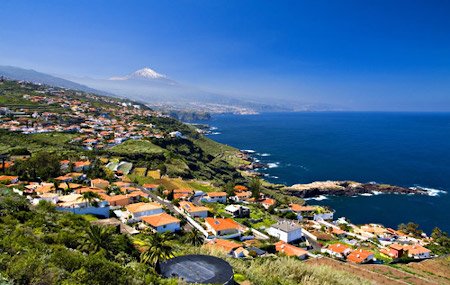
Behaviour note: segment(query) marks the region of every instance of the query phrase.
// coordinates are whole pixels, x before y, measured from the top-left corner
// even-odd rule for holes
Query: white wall
[[[167,232],[167,231],[174,232],[180,230],[180,223],[172,223],[167,225],[156,227],[155,230],[160,233]]]

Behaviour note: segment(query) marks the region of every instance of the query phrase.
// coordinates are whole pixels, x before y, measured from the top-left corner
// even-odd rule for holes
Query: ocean
[[[258,115],[223,115],[215,116],[207,123],[215,129],[209,138],[242,149],[254,151],[253,157],[268,164],[268,168],[261,170],[267,180],[276,183],[292,184],[328,180],[352,180],[362,182],[386,183],[407,187],[425,187],[430,189],[430,195],[426,196],[386,194],[381,195],[348,197],[321,197],[307,203],[328,205],[337,211],[335,217],[345,216],[354,223],[379,223],[395,228],[398,224],[413,221],[417,223],[428,233],[436,226],[450,232],[450,195],[446,193],[450,190],[450,113],[369,113],[319,112],[317,113],[266,113]]]

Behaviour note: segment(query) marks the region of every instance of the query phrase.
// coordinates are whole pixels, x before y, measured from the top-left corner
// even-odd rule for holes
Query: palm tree
[[[96,200],[102,198],[96,193],[91,191],[87,191],[81,194],[83,195],[78,199],[85,200],[87,205],[92,205]]]
[[[200,246],[204,243],[205,239],[205,237],[202,232],[195,228],[192,229],[192,230],[185,235],[185,241],[190,244],[194,246]]]
[[[103,227],[94,225],[90,225],[86,230],[86,232],[81,244],[80,243],[79,249],[86,251],[90,253],[96,253],[100,251],[104,251],[108,256],[109,252],[109,246],[112,241],[112,228],[108,227]]]
[[[160,262],[174,257],[173,235],[169,233],[158,233],[151,235],[147,236],[145,240],[141,244],[145,250],[141,254],[140,259],[142,263],[148,264],[152,266],[158,267]]]

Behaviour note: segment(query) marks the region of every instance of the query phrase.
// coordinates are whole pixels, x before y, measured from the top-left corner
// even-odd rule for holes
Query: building
[[[159,186],[158,184],[143,184],[144,185],[142,185],[144,189],[145,187],[145,190],[152,191],[156,190]]]
[[[83,201],[82,195],[78,194],[68,194],[70,195],[59,196],[59,201],[58,201],[56,209],[62,211],[71,212],[75,214],[90,214],[107,218],[109,217],[109,212],[110,208],[108,202],[96,199],[95,204],[91,204],[84,200]]]
[[[108,188],[110,184],[109,181],[102,179],[92,179],[91,182],[91,187],[97,188],[104,189]]]
[[[365,263],[367,263],[373,260],[374,258],[374,253],[370,251],[362,249],[357,249],[353,251],[347,256],[347,261],[360,264]]]
[[[126,213],[124,213],[123,217],[130,223],[136,222],[140,221],[142,217],[147,216],[155,215],[163,213],[164,211],[161,205],[157,203],[153,202],[147,203],[140,202],[140,203],[131,204],[126,206]]]
[[[230,214],[233,215],[234,218],[249,218],[250,216],[250,208],[244,206],[238,205],[227,205],[229,206],[225,207],[225,211]]]
[[[207,227],[208,231],[210,231],[213,235],[214,236],[224,238],[232,238],[239,237],[241,233],[241,227],[238,223],[233,220],[229,218],[205,218],[205,224]]]
[[[266,210],[270,208],[271,207],[276,205],[276,200],[271,198],[267,198],[260,202],[261,204]]]
[[[158,233],[179,231],[180,229],[180,220],[164,212],[156,215],[140,217],[142,221],[147,224],[154,229]]]
[[[303,249],[289,244],[282,241],[280,241],[275,244],[275,248],[277,252],[285,254],[287,256],[295,256],[302,260],[307,258],[309,252]]]
[[[226,203],[227,199],[227,193],[225,192],[210,192],[204,197],[203,197],[202,201],[207,202],[211,202]]]
[[[173,190],[173,199],[186,200],[195,193],[194,192],[194,191],[190,189],[177,189]]]
[[[116,207],[114,208],[120,207],[118,208],[123,207],[128,205],[131,203],[130,198],[126,195],[117,195],[111,196],[104,194],[100,194],[100,195],[104,200],[108,201],[111,207]]]
[[[408,257],[415,259],[423,259],[430,258],[431,251],[428,249],[420,245],[416,244],[414,245],[408,245],[404,246],[404,248],[406,251],[408,255]]]
[[[216,249],[228,255],[233,255],[234,251],[239,248],[243,246],[242,245],[236,242],[228,240],[222,239],[218,239],[216,238],[207,243],[205,246],[214,249]]]
[[[330,244],[327,246],[321,249],[321,252],[326,253],[327,253],[332,256],[338,258],[343,258],[350,254],[352,250],[349,246],[343,244],[337,243],[335,244]]]
[[[285,221],[280,221],[275,224],[272,225],[267,231],[268,234],[281,240],[287,243],[295,241],[301,239],[303,235],[302,236],[302,231],[301,226],[297,223],[292,221],[284,220]]]
[[[179,204],[181,209],[192,217],[196,217],[205,218],[208,216],[208,208],[203,206],[197,206],[190,202],[185,201],[181,201]]]

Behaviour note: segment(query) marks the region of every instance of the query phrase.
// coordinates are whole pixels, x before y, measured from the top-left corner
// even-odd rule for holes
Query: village
[[[324,206],[308,205],[301,200],[290,201],[265,191],[259,179],[253,177],[249,184],[230,184],[220,187],[210,181],[169,176],[163,167],[150,168],[113,156],[98,152],[96,156],[74,155],[59,160],[58,175],[30,182],[11,172],[15,165],[28,160],[32,157],[26,150],[13,154],[5,154],[0,157],[1,185],[20,195],[25,196],[31,204],[37,205],[43,201],[53,204],[57,210],[86,216],[93,225],[116,227],[121,233],[132,236],[139,234],[150,235],[169,232],[180,238],[187,233],[194,231],[202,237],[203,248],[216,251],[233,258],[246,259],[287,256],[302,260],[312,260],[327,258],[351,264],[380,264],[430,259],[436,256],[426,246],[434,241],[425,234],[413,234],[375,224],[354,225],[344,217],[336,217],[334,210]],[[165,131],[153,124],[144,122],[135,118],[156,117],[165,118],[164,114],[144,108],[137,104],[120,102],[103,97],[90,95],[90,100],[73,100],[73,93],[68,94],[62,89],[42,86],[41,95],[23,95],[23,99],[37,103],[57,107],[54,112],[38,108],[19,108],[5,107],[1,109],[0,129],[27,135],[47,133],[67,133],[71,135],[68,145],[88,151],[99,151],[127,145],[122,151],[133,151],[133,142],[142,142],[146,139],[184,140],[184,134],[178,130]],[[104,102],[115,107],[99,110],[92,102]],[[251,177],[251,171],[241,165],[236,167],[242,174]],[[239,160],[247,155],[237,151],[235,159]],[[105,175],[94,176],[99,171]]]

